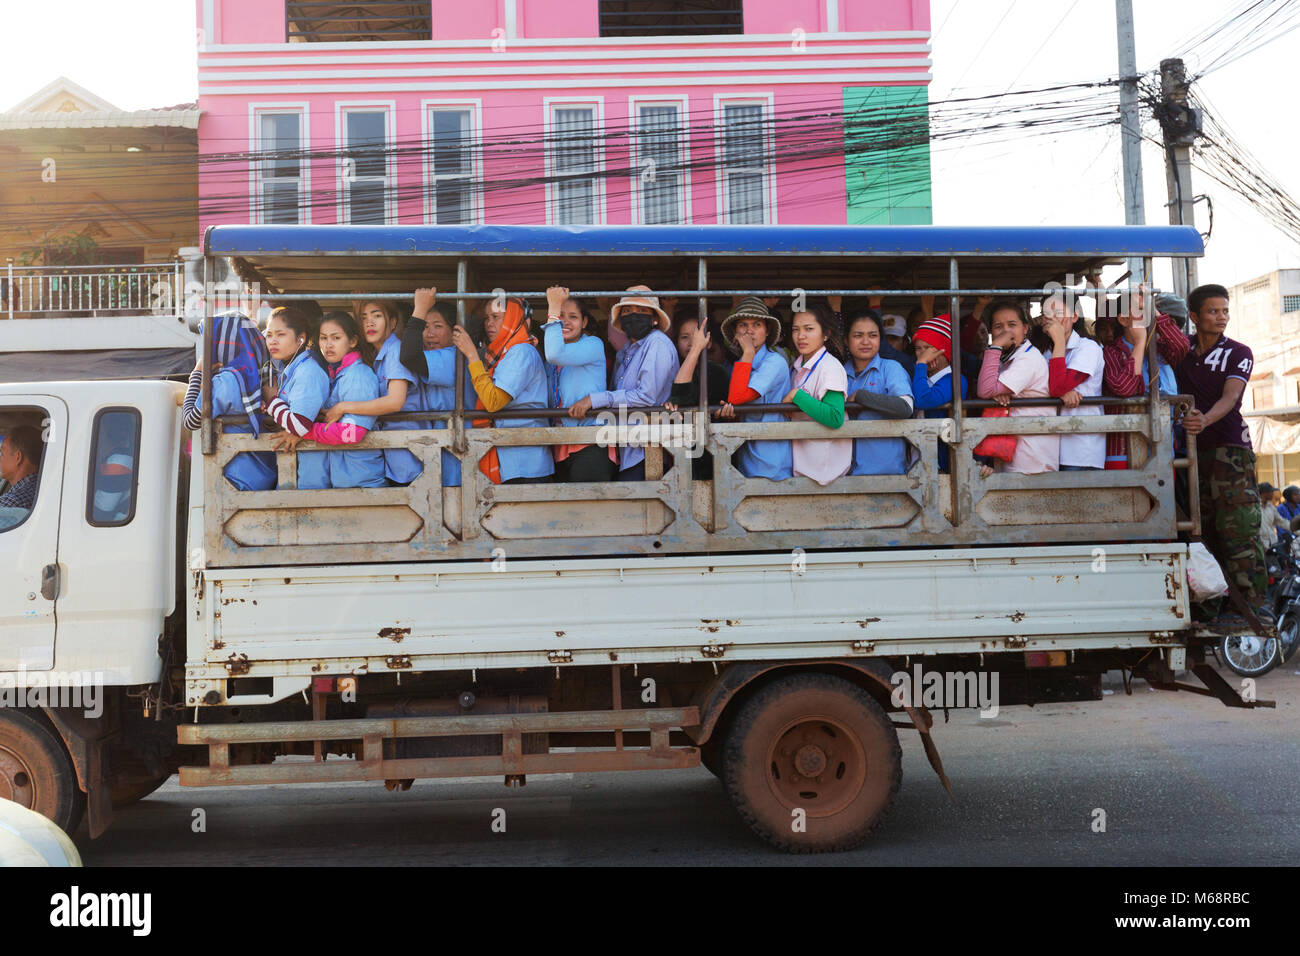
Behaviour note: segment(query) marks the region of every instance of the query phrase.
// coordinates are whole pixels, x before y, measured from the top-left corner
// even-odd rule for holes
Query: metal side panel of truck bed
[[[311,675],[602,664],[938,654],[1033,649],[1129,648],[1173,643],[1189,623],[1185,544],[1151,544],[689,556],[588,560],[504,560],[467,563],[209,570],[196,577],[186,669],[188,702],[195,705],[230,676],[279,678],[273,698],[297,692]]]

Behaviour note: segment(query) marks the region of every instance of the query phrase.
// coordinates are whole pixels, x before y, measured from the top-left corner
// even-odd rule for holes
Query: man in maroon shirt
[[[1202,535],[1207,546],[1250,605],[1257,608],[1263,603],[1267,585],[1263,550],[1259,540],[1260,504],[1256,481],[1256,462],[1247,428],[1240,412],[1241,400],[1253,367],[1253,354],[1248,346],[1224,336],[1229,319],[1228,291],[1220,285],[1203,285],[1193,290],[1188,297],[1188,312],[1196,330],[1191,349],[1176,369],[1179,391],[1194,396],[1194,407],[1183,420],[1187,433],[1197,438]],[[1264,615],[1264,623],[1271,623],[1271,615]]]

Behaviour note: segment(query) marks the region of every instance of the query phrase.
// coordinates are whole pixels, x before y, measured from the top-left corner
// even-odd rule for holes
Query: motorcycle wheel
[[[1263,638],[1250,634],[1235,634],[1225,636],[1220,643],[1219,648],[1220,655],[1229,668],[1239,675],[1249,677],[1257,677],[1266,673],[1279,663],[1279,641],[1274,638]]]

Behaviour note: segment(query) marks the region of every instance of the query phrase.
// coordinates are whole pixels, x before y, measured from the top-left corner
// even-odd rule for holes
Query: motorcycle
[[[1285,575],[1274,595],[1274,611],[1277,622],[1278,638],[1277,661],[1278,666],[1289,660],[1300,646],[1300,536],[1293,536],[1285,553],[1290,562]]]
[[[1277,637],[1263,637],[1249,633],[1225,635],[1221,640],[1218,649],[1220,657],[1229,668],[1241,676],[1252,677],[1261,676],[1290,658],[1300,640],[1300,559],[1300,539],[1293,537],[1285,544],[1277,544],[1265,553],[1268,584],[1265,600],[1277,623]]]

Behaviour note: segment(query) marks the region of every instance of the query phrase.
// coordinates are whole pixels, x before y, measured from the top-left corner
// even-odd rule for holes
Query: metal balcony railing
[[[0,317],[8,319],[102,317],[146,314],[180,316],[183,308],[184,275],[182,261],[141,264],[108,264],[57,266],[15,266],[11,259],[0,279]]]

